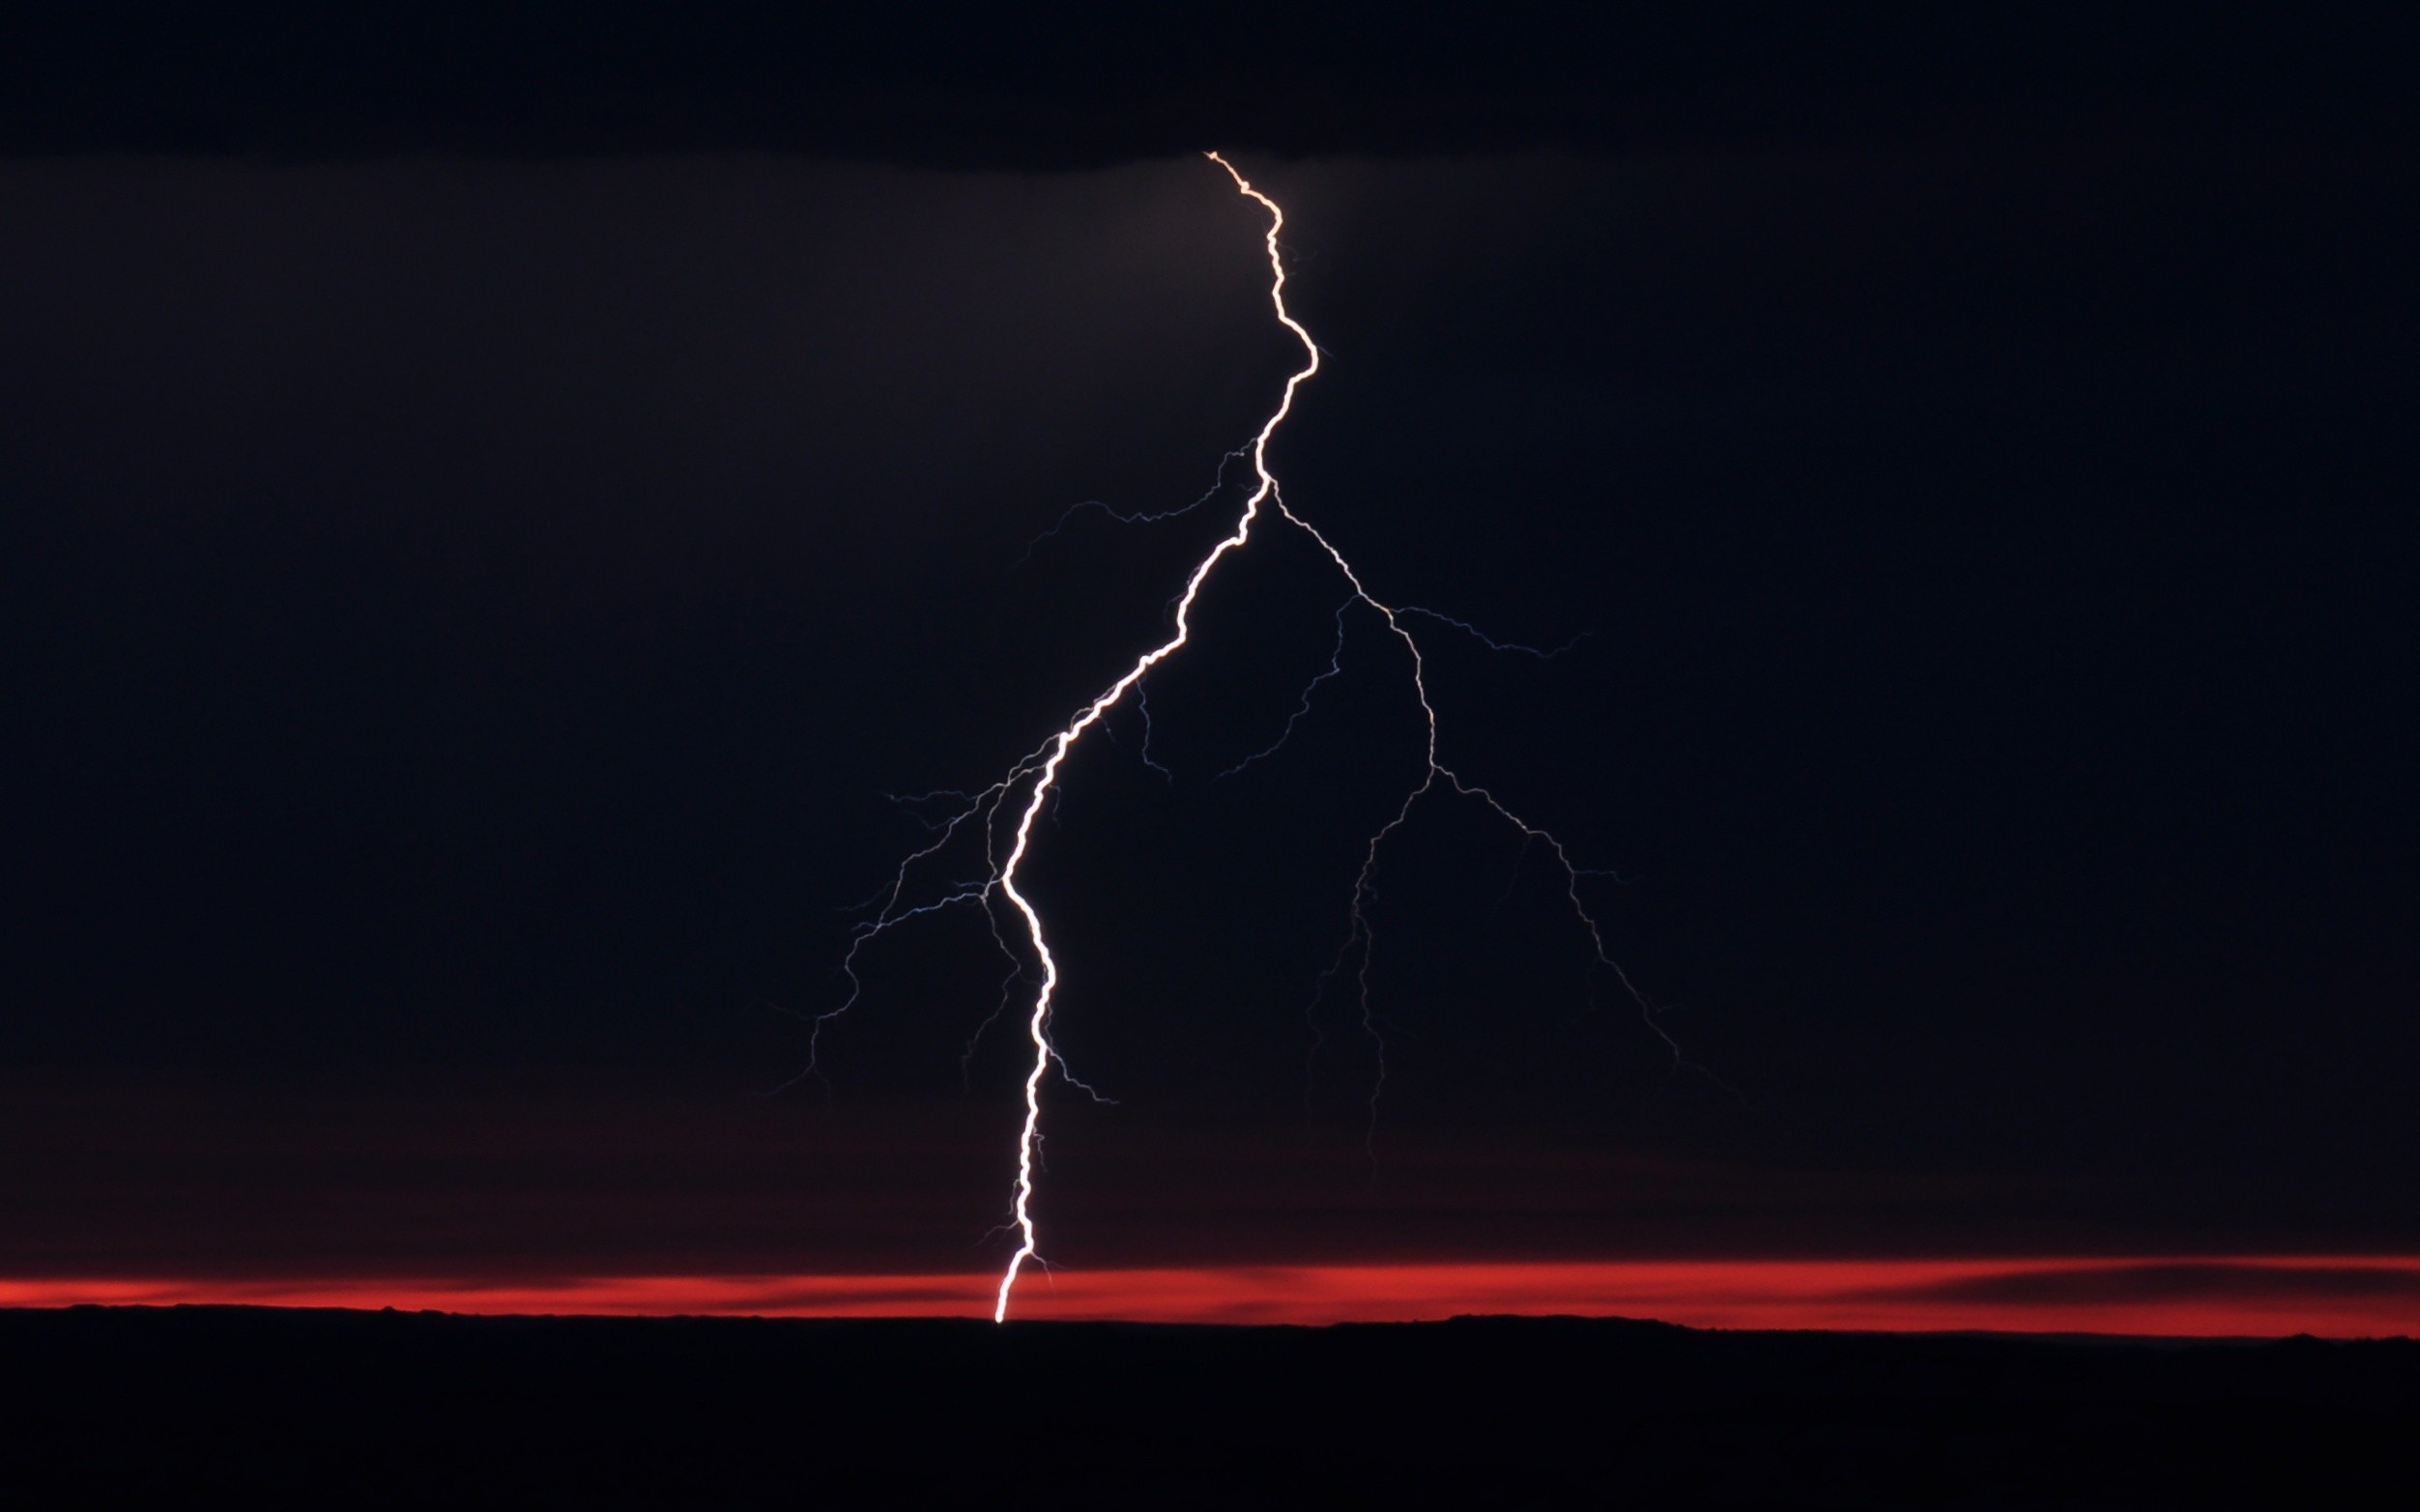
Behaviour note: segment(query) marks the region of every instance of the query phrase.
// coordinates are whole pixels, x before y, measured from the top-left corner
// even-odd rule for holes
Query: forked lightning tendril
[[[1607,952],[1601,930],[1580,898],[1578,870],[1558,839],[1521,818],[1486,788],[1469,783],[1439,760],[1437,714],[1430,702],[1422,649],[1404,621],[1417,614],[1472,635],[1493,649],[1547,657],[1558,653],[1493,640],[1459,619],[1414,606],[1391,606],[1372,595],[1337,546],[1284,503],[1266,457],[1270,441],[1292,411],[1297,390],[1320,369],[1320,349],[1284,304],[1286,274],[1280,247],[1283,211],[1216,152],[1204,155],[1230,177],[1238,193],[1259,205],[1270,216],[1264,240],[1272,279],[1269,295],[1276,319],[1302,346],[1305,364],[1286,380],[1280,402],[1248,446],[1228,455],[1249,457],[1254,484],[1233,528],[1194,568],[1174,605],[1173,631],[995,784],[976,793],[929,793],[908,803],[948,797],[962,805],[944,819],[926,821],[934,839],[907,858],[854,932],[842,970],[851,988],[844,1003],[816,1018],[808,1068],[814,1070],[822,1028],[859,999],[858,952],[869,940],[901,923],[961,903],[983,907],[1011,967],[1000,1005],[1029,974],[997,929],[993,899],[1003,898],[1018,915],[1041,973],[1025,1024],[1033,1055],[1023,1082],[1023,1118],[1018,1145],[1011,1222],[1020,1242],[999,1279],[994,1320],[1004,1321],[1016,1282],[1028,1260],[1041,1264],[1032,1208],[1041,1144],[1041,1088],[1053,1070],[1073,1087],[1092,1093],[1068,1070],[1051,1037],[1052,1013],[1062,977],[1039,910],[1020,886],[1020,871],[1030,852],[1034,828],[1076,745],[1134,691],[1138,699],[1147,673],[1190,642],[1192,609],[1221,560],[1247,544],[1265,508],[1306,534],[1338,568],[1351,594],[1337,612],[1339,652],[1311,684],[1277,742],[1220,775],[1231,775],[1274,753],[1307,713],[1319,685],[1340,672],[1346,613],[1359,604],[1375,613],[1410,656],[1411,682],[1426,722],[1426,769],[1394,816],[1370,837],[1349,899],[1347,937],[1322,984],[1351,968],[1358,989],[1362,1026],[1379,1051],[1370,1096],[1372,1120],[1387,1070],[1368,993],[1372,938],[1368,911],[1378,855],[1387,838],[1406,822],[1421,798],[1442,785],[1482,803],[1552,856],[1566,874],[1567,894],[1599,961],[1645,1010],[1648,1006]],[[909,871],[944,850],[970,823],[983,838],[989,875],[953,884],[929,902],[908,902]],[[1016,817],[1004,857],[994,841],[1001,813],[1013,808]],[[1159,515],[1110,515],[1131,524],[1189,512],[1217,495],[1217,489],[1193,504]],[[1679,1049],[1649,1013],[1648,1022],[1678,1059]]]

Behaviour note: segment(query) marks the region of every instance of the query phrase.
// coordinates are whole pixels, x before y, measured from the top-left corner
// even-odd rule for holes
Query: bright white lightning
[[[1566,873],[1568,898],[1600,962],[1644,1009],[1646,1004],[1607,952],[1601,931],[1579,896],[1579,870],[1556,837],[1528,823],[1485,788],[1469,783],[1438,759],[1438,718],[1427,695],[1425,658],[1403,619],[1422,615],[1472,635],[1492,649],[1547,657],[1558,653],[1493,641],[1463,621],[1415,606],[1390,606],[1372,595],[1336,545],[1284,503],[1266,459],[1269,442],[1291,412],[1297,390],[1320,370],[1320,349],[1284,304],[1286,274],[1280,248],[1284,213],[1219,153],[1204,155],[1229,176],[1239,193],[1266,210],[1271,305],[1277,320],[1304,348],[1305,365],[1287,379],[1279,404],[1246,449],[1256,480],[1230,534],[1218,541],[1193,570],[1174,607],[1173,631],[997,783],[978,793],[936,792],[907,802],[948,798],[963,806],[931,826],[935,839],[904,860],[870,920],[858,926],[842,967],[851,988],[843,1004],[816,1018],[808,1064],[812,1071],[822,1027],[853,1007],[861,992],[856,957],[865,942],[908,920],[965,902],[988,907],[994,894],[1005,898],[1022,920],[1041,975],[1026,1023],[1033,1058],[1023,1082],[1024,1112],[1018,1147],[1011,1220],[1020,1241],[999,1281],[994,1320],[1004,1322],[1014,1286],[1026,1261],[1039,1259],[1032,1207],[1041,1138],[1041,1089],[1053,1068],[1074,1087],[1092,1093],[1070,1072],[1050,1037],[1052,1005],[1062,977],[1038,909],[1019,885],[1019,872],[1030,851],[1034,822],[1053,797],[1060,773],[1077,744],[1133,691],[1138,696],[1145,676],[1191,641],[1191,613],[1210,574],[1226,556],[1247,544],[1265,505],[1307,535],[1337,565],[1352,595],[1338,609],[1339,655],[1311,683],[1278,742],[1228,769],[1227,776],[1274,752],[1307,713],[1317,687],[1339,672],[1345,613],[1360,603],[1377,613],[1411,656],[1412,684],[1426,722],[1426,770],[1393,817],[1371,836],[1350,899],[1348,936],[1328,975],[1331,979],[1354,963],[1363,1027],[1380,1051],[1370,1101],[1373,1117],[1386,1068],[1368,991],[1372,939],[1367,911],[1376,861],[1385,840],[1405,823],[1421,798],[1441,785],[1481,802],[1534,842],[1541,842]],[[956,884],[934,901],[908,905],[906,891],[909,870],[946,848],[970,820],[979,820],[992,869],[982,880]],[[1023,785],[1023,790],[1007,854],[999,857],[992,840],[997,819]],[[994,924],[994,940],[1011,962],[1001,1007],[1025,972]],[[1160,520],[1205,503],[1213,494],[1165,515],[1113,515],[1127,521]],[[1650,1015],[1648,1022],[1678,1059],[1679,1049]]]

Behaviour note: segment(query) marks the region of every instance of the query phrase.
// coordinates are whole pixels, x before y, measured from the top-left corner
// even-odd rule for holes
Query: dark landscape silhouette
[[[927,1321],[613,1320],[226,1308],[75,1309],[0,1313],[0,1349],[9,1362],[0,1504],[401,1501],[423,1505],[884,1506],[2199,1506],[2277,1485],[2303,1506],[2409,1505],[2420,1489],[2420,1347],[2409,1341],[2155,1342],[2082,1338],[1702,1331],[1616,1319],[1469,1319],[1441,1324],[1249,1328]]]

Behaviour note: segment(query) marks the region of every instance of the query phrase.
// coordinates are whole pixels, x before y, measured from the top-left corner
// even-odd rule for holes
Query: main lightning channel
[[[1283,300],[1285,273],[1280,250],[1283,212],[1219,153],[1204,155],[1229,174],[1240,193],[1259,203],[1271,214],[1265,243],[1272,271],[1272,300],[1278,320],[1303,344],[1307,363],[1286,381],[1280,403],[1256,435],[1250,451],[1257,484],[1245,503],[1233,532],[1217,543],[1194,570],[1175,608],[1173,635],[1149,651],[1048,742],[1007,855],[997,873],[997,887],[1023,919],[1044,974],[1027,1025],[1035,1056],[1024,1082],[1024,1113],[1012,1214],[1021,1241],[1006,1267],[997,1291],[994,1321],[1005,1321],[1012,1290],[1024,1263],[1037,1255],[1037,1233],[1031,1211],[1040,1128],[1040,1088],[1055,1056],[1048,1033],[1052,1003],[1061,976],[1038,911],[1017,883],[1017,872],[1029,851],[1032,829],[1074,745],[1155,668],[1189,642],[1191,611],[1206,579],[1227,554],[1246,545],[1263,503],[1275,496],[1278,481],[1267,466],[1266,453],[1271,437],[1289,414],[1299,386],[1319,371],[1319,351],[1307,330],[1288,313]]]
[[[1340,658],[1346,612],[1358,603],[1375,613],[1409,654],[1412,685],[1425,720],[1425,771],[1393,816],[1370,837],[1350,897],[1348,935],[1321,985],[1352,967],[1358,988],[1361,1025],[1378,1054],[1368,1106],[1372,1132],[1386,1077],[1385,1047],[1370,1003],[1369,979],[1373,940],[1368,910],[1380,851],[1424,797],[1441,787],[1480,802],[1551,855],[1565,872],[1569,900],[1599,963],[1611,972],[1681,1066],[1680,1048],[1656,1021],[1651,1007],[1609,955],[1600,927],[1579,896],[1582,875],[1558,839],[1522,818],[1486,788],[1468,782],[1439,759],[1439,717],[1429,699],[1422,648],[1403,620],[1412,616],[1431,618],[1477,637],[1491,648],[1547,658],[1558,653],[1492,640],[1458,619],[1415,606],[1387,604],[1370,593],[1340,549],[1286,504],[1267,462],[1268,443],[1291,413],[1299,387],[1320,371],[1320,349],[1284,304],[1286,274],[1280,246],[1284,212],[1217,151],[1203,155],[1226,173],[1240,195],[1260,205],[1270,219],[1263,241],[1271,271],[1270,300],[1277,320],[1304,348],[1305,364],[1286,380],[1280,402],[1246,449],[1256,480],[1232,528],[1194,568],[1174,607],[1173,631],[998,781],[977,793],[928,793],[906,804],[945,797],[964,804],[942,821],[924,821],[935,838],[905,859],[889,885],[866,905],[875,916],[857,925],[841,969],[851,986],[845,1002],[815,1018],[805,1074],[817,1073],[821,1031],[854,1006],[863,993],[856,963],[862,947],[896,925],[962,903],[982,907],[1011,969],[1002,984],[1001,1010],[1026,972],[999,932],[992,900],[1004,897],[1016,912],[1042,971],[1025,1025],[1033,1056],[1025,1077],[1011,1221],[1019,1242],[998,1282],[994,1319],[1004,1323],[1014,1288],[1028,1260],[1041,1265],[1033,1203],[1041,1148],[1041,1090],[1054,1067],[1072,1086],[1092,1093],[1070,1070],[1051,1038],[1052,1014],[1062,976],[1038,909],[1018,882],[1031,846],[1034,823],[1052,799],[1067,759],[1081,739],[1105,719],[1157,667],[1190,643],[1192,610],[1220,561],[1248,543],[1265,509],[1305,533],[1338,568],[1350,592],[1337,613]],[[931,902],[911,903],[907,893],[910,870],[941,853],[972,822],[983,838],[988,876],[952,885]],[[1312,683],[1277,743],[1231,768],[1227,776],[1274,753],[1308,711],[1312,693],[1341,667],[1337,659]],[[998,820],[1027,784],[1005,856],[997,851]]]

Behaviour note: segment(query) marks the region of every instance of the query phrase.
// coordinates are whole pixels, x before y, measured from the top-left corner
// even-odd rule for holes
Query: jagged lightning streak
[[[1303,346],[1304,365],[1286,380],[1280,402],[1248,446],[1228,455],[1249,457],[1255,481],[1233,528],[1195,566],[1174,605],[1173,631],[995,784],[978,793],[934,793],[923,798],[956,798],[965,806],[930,829],[936,838],[904,860],[870,920],[857,926],[842,967],[851,990],[840,1006],[816,1018],[808,1059],[812,1072],[822,1027],[853,1007],[862,992],[856,962],[863,944],[896,925],[965,902],[983,907],[1012,969],[1003,985],[1002,1007],[1025,972],[999,933],[990,904],[996,894],[1017,912],[1041,973],[1026,1026],[1033,1056],[1025,1078],[1011,1221],[1020,1241],[999,1281],[994,1320],[1004,1321],[1014,1287],[1026,1262],[1040,1260],[1032,1208],[1041,1140],[1041,1091],[1052,1069],[1079,1090],[1092,1091],[1071,1073],[1051,1038],[1052,1012],[1062,977],[1039,910],[1019,885],[1019,872],[1030,852],[1034,823],[1053,798],[1066,761],[1080,741],[1133,691],[1141,704],[1144,677],[1191,642],[1191,611],[1220,561],[1247,544],[1266,506],[1308,536],[1340,570],[1351,594],[1337,612],[1338,653],[1311,685],[1276,743],[1222,773],[1230,776],[1274,752],[1306,715],[1318,686],[1340,672],[1345,614],[1358,603],[1376,613],[1410,655],[1413,687],[1426,722],[1426,770],[1394,815],[1370,838],[1350,898],[1348,936],[1327,976],[1331,980],[1354,962],[1363,1026],[1380,1051],[1370,1103],[1372,1121],[1385,1078],[1384,1054],[1368,993],[1372,937],[1367,911],[1379,851],[1424,797],[1440,786],[1480,801],[1521,833],[1525,845],[1541,842],[1566,872],[1568,897],[1600,962],[1645,1011],[1647,1004],[1607,952],[1600,928],[1579,897],[1580,870],[1555,837],[1521,818],[1486,788],[1470,783],[1440,761],[1438,717],[1428,698],[1426,661],[1404,619],[1423,615],[1473,636],[1492,649],[1550,658],[1557,652],[1494,641],[1462,620],[1415,606],[1391,606],[1371,594],[1340,550],[1284,502],[1266,458],[1270,441],[1291,413],[1298,388],[1320,371],[1320,349],[1284,304],[1286,274],[1280,247],[1283,211],[1218,153],[1204,155],[1228,175],[1239,194],[1258,204],[1270,216],[1264,242],[1271,272],[1270,300],[1276,319]],[[969,823],[979,818],[991,872],[981,881],[957,883],[930,903],[907,902],[908,874],[919,864],[941,853]],[[996,822],[1025,784],[1006,856],[995,854]],[[1218,488],[1192,504],[1158,515],[1124,515],[1101,505],[1116,519],[1138,523],[1191,511],[1217,495]],[[1679,1049],[1649,1013],[1648,1023],[1679,1058]],[[1167,770],[1149,757],[1147,711],[1144,760],[1166,776]]]
[[[1044,973],[1027,1025],[1035,1055],[1024,1083],[1025,1115],[1020,1140],[1012,1217],[1021,1241],[1003,1272],[994,1318],[1003,1322],[1013,1287],[1024,1263],[1037,1254],[1037,1236],[1031,1209],[1040,1120],[1040,1090],[1054,1056],[1048,1033],[1051,1006],[1060,978],[1057,963],[1048,945],[1040,913],[1017,885],[1017,872],[1029,850],[1032,828],[1074,745],[1155,667],[1189,643],[1191,612],[1203,584],[1224,556],[1246,544],[1263,503],[1273,498],[1278,484],[1265,460],[1268,442],[1290,413],[1297,389],[1319,370],[1319,351],[1308,332],[1287,311],[1283,301],[1284,272],[1279,242],[1284,216],[1276,202],[1256,189],[1216,152],[1206,155],[1229,174],[1241,193],[1260,203],[1271,214],[1265,242],[1273,272],[1272,298],[1278,320],[1303,344],[1306,365],[1287,379],[1279,406],[1264,423],[1249,449],[1256,479],[1232,533],[1219,541],[1195,568],[1175,608],[1173,635],[1160,645],[1144,653],[1132,668],[1050,740],[1016,828],[1012,846],[997,874],[997,888],[1022,917]]]

